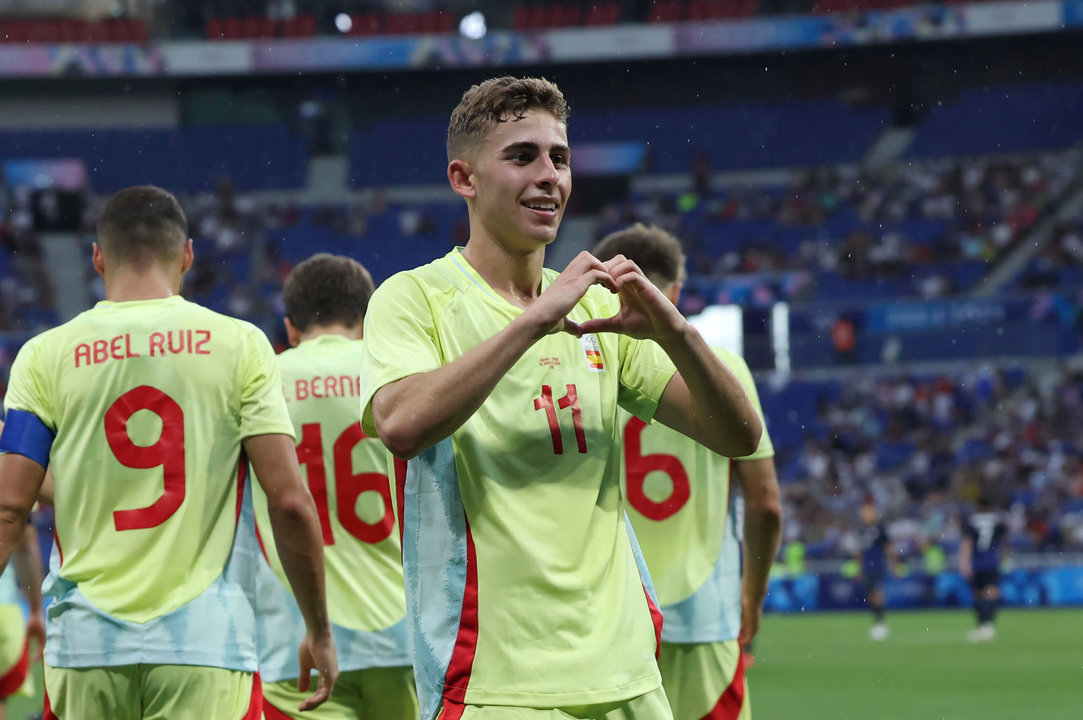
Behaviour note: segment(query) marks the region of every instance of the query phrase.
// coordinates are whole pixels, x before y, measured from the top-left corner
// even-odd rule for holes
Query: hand
[[[314,668],[319,674],[318,686],[312,696],[300,704],[299,711],[306,711],[316,708],[329,698],[339,674],[334,642],[329,630],[325,635],[313,636],[310,632],[306,635],[299,648],[300,674],[298,680],[298,691],[308,692],[310,684],[311,672]]]
[[[618,289],[608,267],[588,252],[584,251],[578,255],[540,296],[530,306],[524,314],[536,319],[542,329],[541,335],[565,331],[577,336],[582,334],[577,324],[566,317],[593,284],[600,284],[616,294]]]
[[[31,657],[33,662],[38,662],[42,660],[46,638],[46,628],[44,618],[40,610],[35,612],[30,613],[27,620],[27,634],[28,640],[33,640],[36,646],[34,653]]]
[[[739,643],[743,646],[751,642],[755,637],[758,632],[763,612],[762,602],[757,602],[746,595],[742,594],[742,608],[741,627],[739,637]]]
[[[640,339],[651,339],[663,345],[667,339],[680,335],[687,322],[672,303],[643,273],[635,263],[621,255],[617,255],[605,264],[617,287],[622,307],[616,316],[609,318],[588,320],[581,325],[582,333],[605,332],[616,332]]]

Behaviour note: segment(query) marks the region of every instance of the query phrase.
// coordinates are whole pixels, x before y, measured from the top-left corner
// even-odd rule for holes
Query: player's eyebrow
[[[537,143],[530,141],[521,141],[508,144],[501,150],[506,153],[517,151],[526,151],[539,152],[540,148]],[[550,152],[562,152],[566,154],[570,154],[571,148],[564,144],[556,144],[550,147]]]

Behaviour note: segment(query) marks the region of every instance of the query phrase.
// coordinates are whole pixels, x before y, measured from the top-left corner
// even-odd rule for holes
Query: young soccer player
[[[306,631],[271,538],[266,495],[257,488],[255,494],[256,520],[266,561],[260,563],[256,604],[260,668],[267,720],[311,718],[333,720],[417,720],[418,706],[408,651],[400,541],[392,503],[388,473],[390,455],[377,439],[365,437],[359,424],[358,381],[363,320],[374,285],[365,267],[347,257],[319,254],[297,265],[286,279],[284,291],[285,324],[291,348],[278,356],[287,405],[299,443],[295,450],[316,502],[323,535],[328,602],[341,674],[330,699],[315,711],[297,712],[304,696],[295,685],[300,670],[295,649]]]
[[[270,345],[259,329],[185,301],[177,293],[194,256],[185,218],[174,196],[158,188],[138,185],[116,193],[102,210],[91,262],[104,278],[107,300],[25,344],[14,362],[5,403],[7,415],[0,446],[0,563],[6,562],[23,529],[48,465],[53,473],[56,536],[46,589],[53,599],[47,615],[45,718],[192,720],[255,718],[261,709],[250,595],[254,588],[255,541],[252,533],[236,529],[252,507],[243,485],[246,453],[268,496],[278,549],[309,629],[300,650],[303,684],[312,665],[320,670],[319,687],[305,705],[316,706],[329,695],[338,671],[323,592],[322,546],[316,508],[300,477],[281,383]]]
[[[870,639],[877,641],[884,641],[889,633],[885,620],[886,599],[883,586],[889,570],[889,535],[872,498],[866,498],[860,509],[860,515],[862,526],[859,536],[861,547],[860,573],[867,603],[873,614],[874,623],[869,632]]]
[[[758,632],[771,566],[778,549],[781,529],[781,504],[772,444],[765,426],[756,452],[731,460],[662,425],[651,425],[622,412],[624,472],[623,488],[630,518],[654,582],[664,619],[659,667],[675,720],[752,717],[741,648]],[[661,228],[638,224],[605,237],[592,252],[602,261],[621,255],[635,262],[672,304],[677,305],[683,284],[685,257],[679,241]],[[740,356],[722,348],[713,349],[741,381],[763,422],[757,391],[749,368]],[[741,486],[745,506],[743,579],[740,536],[731,483],[731,469]]]
[[[990,498],[984,495],[979,498],[977,510],[966,519],[959,554],[960,572],[971,584],[975,614],[979,625],[968,633],[968,640],[972,642],[986,642],[995,639],[995,618],[999,596],[999,579],[1000,555],[1007,528],[1001,513],[997,512]]]
[[[469,243],[428,265],[394,276],[376,291],[366,318],[361,397],[365,431],[376,431],[393,454],[411,461],[400,477],[406,595],[422,718],[564,718],[670,718],[655,659],[660,616],[620,498],[618,403],[645,420],[656,418],[727,455],[747,455],[759,444],[760,422],[740,383],[635,264],[619,257],[605,264],[584,251],[560,274],[543,268],[545,247],[554,240],[571,191],[571,156],[566,133],[567,107],[558,87],[544,79],[502,77],[471,87],[452,114],[448,135],[448,182],[466,200],[470,226]]]

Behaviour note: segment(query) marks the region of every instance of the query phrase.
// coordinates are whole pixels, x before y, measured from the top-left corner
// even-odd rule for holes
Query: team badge
[[[587,369],[592,372],[605,372],[604,364],[598,339],[594,334],[585,334],[579,339],[584,351]]]

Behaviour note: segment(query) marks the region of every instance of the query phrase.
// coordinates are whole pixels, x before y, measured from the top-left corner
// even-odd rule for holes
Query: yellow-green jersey
[[[296,437],[298,459],[317,507],[324,543],[327,600],[341,671],[409,665],[400,539],[393,506],[388,472],[391,455],[377,439],[367,437],[360,427],[359,376],[362,341],[329,334],[312,338],[278,356],[283,388]],[[274,546],[265,493],[256,484],[254,494],[258,533],[264,553],[258,576],[256,604],[261,677],[266,683],[297,678],[299,671],[297,649],[306,629]]]
[[[615,334],[575,336],[559,332],[540,339],[513,365],[474,414],[449,437],[419,454],[397,478],[402,502],[403,552],[408,616],[422,717],[432,717],[440,706],[495,705],[548,708],[620,701],[650,692],[661,684],[656,663],[658,614],[620,495],[618,404],[648,421],[675,369],[658,345]],[[374,293],[366,318],[361,401],[366,432],[373,432],[371,400],[378,388],[407,376],[433,370],[459,358],[506,327],[522,311],[499,297],[456,249],[436,262],[390,278]],[[617,297],[596,286],[568,314],[573,321],[612,316],[620,309]],[[542,283],[546,288],[558,274],[546,269]]]
[[[242,439],[259,434],[292,434],[273,352],[264,334],[249,323],[229,318],[177,297],[120,303],[104,302],[26,343],[13,364],[5,405],[8,413],[0,447],[50,466],[55,480],[55,541],[45,591],[53,597],[47,613],[48,639],[45,658],[52,667],[112,666],[138,663],[206,665],[244,671],[255,670],[254,620],[250,600],[254,587],[256,547],[251,531],[237,532],[243,517],[251,517],[250,501],[245,502]]]
[[[746,457],[733,459],[720,456],[684,435],[659,424],[649,425],[626,413],[622,415],[623,441],[623,487],[630,517],[655,585],[664,617],[662,641],[676,643],[707,643],[736,639],[740,630],[741,550],[737,516],[728,510],[734,505],[730,486],[732,463],[773,457],[774,449],[765,425],[757,451]],[[740,355],[716,347],[715,351],[741,382],[762,419],[763,415],[751,372]]]

